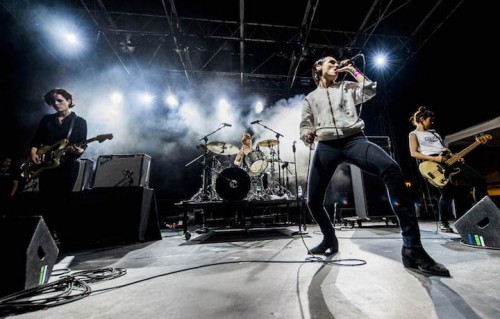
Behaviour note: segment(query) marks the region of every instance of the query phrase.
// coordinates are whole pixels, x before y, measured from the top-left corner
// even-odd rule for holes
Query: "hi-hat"
[[[258,145],[262,147],[269,147],[274,146],[279,144],[279,141],[277,140],[273,140],[269,139],[271,140],[265,140],[258,142]]]
[[[212,152],[216,154],[225,155],[234,155],[238,153],[240,149],[236,146],[232,144],[224,142],[216,141],[207,144],[207,148]]]

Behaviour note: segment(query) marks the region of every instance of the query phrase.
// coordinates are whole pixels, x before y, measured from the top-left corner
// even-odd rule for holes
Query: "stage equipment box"
[[[92,188],[107,187],[115,187],[130,186],[149,187],[151,156],[144,154],[122,154],[120,155],[102,155],[98,157],[96,167],[93,185]]]
[[[94,161],[87,159],[83,158],[76,161],[77,165],[75,165],[74,174],[76,178],[73,187],[72,191],[75,192],[82,191],[91,187],[91,183],[93,174],[94,166]]]

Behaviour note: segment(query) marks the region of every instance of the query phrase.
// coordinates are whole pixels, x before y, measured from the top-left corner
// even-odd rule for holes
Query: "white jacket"
[[[363,103],[375,96],[377,83],[366,78],[363,84],[351,81],[335,82],[328,88],[319,87],[307,95],[304,100],[303,105],[300,126],[300,139],[309,147],[310,145],[305,138],[310,131],[314,131],[317,135],[316,141],[338,139],[352,135],[361,132],[364,127],[364,121],[358,117],[358,113],[355,106],[363,102]]]

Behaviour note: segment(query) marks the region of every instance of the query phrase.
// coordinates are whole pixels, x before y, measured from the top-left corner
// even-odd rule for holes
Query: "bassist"
[[[42,165],[42,159],[38,151],[44,146],[53,144],[63,139],[68,139],[71,145],[68,150],[61,159],[60,164],[55,168],[44,171],[39,178],[39,187],[42,207],[43,217],[53,236],[57,239],[61,226],[62,213],[68,213],[69,207],[69,200],[72,187],[76,178],[75,170],[76,160],[81,156],[85,149],[86,145],[74,146],[76,142],[86,140],[87,134],[87,124],[86,120],[76,115],[71,109],[75,106],[72,94],[64,89],[56,88],[47,92],[43,98],[46,104],[53,109],[56,113],[44,115],[40,121],[31,142],[31,148],[29,158],[36,165]]]
[[[447,169],[446,175],[452,173],[452,178],[459,177],[460,181],[473,187],[474,191],[473,196],[475,203],[487,195],[487,187],[485,179],[475,170],[471,167],[465,164],[463,158],[457,161],[452,167],[448,167],[445,163],[449,157],[453,155],[443,144],[441,136],[432,128],[433,126],[435,117],[434,112],[421,105],[409,120],[417,128],[409,133],[409,146],[411,156],[416,159],[419,163],[423,161],[432,161],[438,163]],[[449,233],[454,233],[453,229],[449,226],[449,220],[452,215],[452,201],[457,195],[456,189],[454,183],[447,183],[441,187],[437,187],[440,193],[440,198],[438,203],[439,219],[439,231]]]

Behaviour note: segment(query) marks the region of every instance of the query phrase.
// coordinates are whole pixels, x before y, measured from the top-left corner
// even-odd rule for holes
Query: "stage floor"
[[[361,227],[337,229],[341,251],[334,256],[308,259],[306,246],[311,247],[320,242],[321,236],[317,225],[308,225],[301,235],[297,227],[241,230],[213,230],[198,234],[194,228],[188,230],[194,235],[187,241],[182,230],[161,230],[162,240],[60,254],[49,283],[60,281],[64,269],[71,270],[66,275],[81,271],[97,272],[104,269],[120,271],[123,275],[114,279],[90,283],[91,293],[78,300],[45,309],[12,316],[16,318],[142,318],[249,318],[396,318],[498,318],[500,313],[500,250],[462,246],[459,234],[436,233],[436,222],[420,221],[423,243],[431,256],[448,267],[452,278],[427,277],[403,268],[400,255],[402,241],[397,226],[378,224],[365,224]]]

